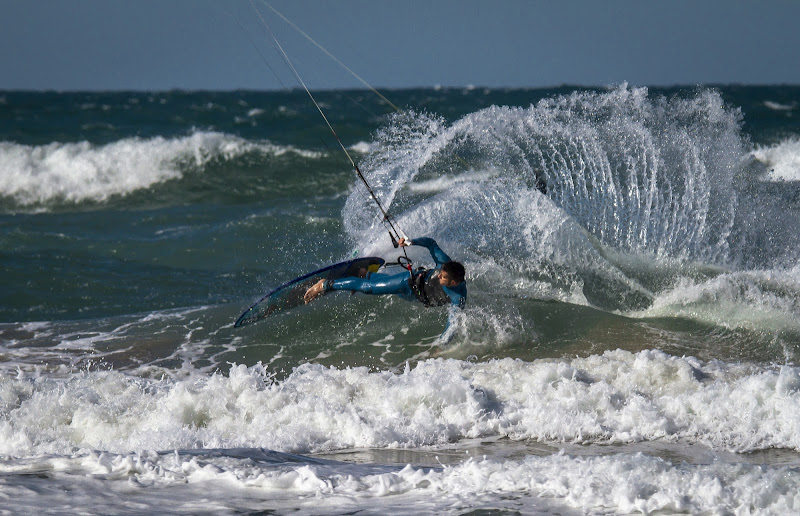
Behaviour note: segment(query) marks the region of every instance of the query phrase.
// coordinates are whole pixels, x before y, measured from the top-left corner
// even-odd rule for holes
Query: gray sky
[[[610,85],[626,81],[633,85],[690,85],[714,83],[770,84],[800,84],[800,0],[682,0],[660,1],[638,0],[338,0],[271,0],[272,5],[375,87],[457,86],[538,87],[557,85]],[[0,0],[0,89],[112,90],[121,89],[279,89],[283,87],[256,48],[289,88],[298,86],[274,49],[267,31],[248,0]],[[259,0],[253,0],[311,89],[358,87],[362,85],[277,17]]]

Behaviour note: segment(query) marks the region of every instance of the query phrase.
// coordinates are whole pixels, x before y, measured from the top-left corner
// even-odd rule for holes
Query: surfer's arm
[[[455,334],[455,330],[458,324],[457,321],[459,315],[464,311],[456,305],[450,305],[448,308],[448,316],[446,325],[442,333],[438,339],[438,345],[445,345],[449,344]]]
[[[409,240],[402,239],[398,242],[400,246],[413,245],[421,246],[428,249],[437,267],[441,267],[445,263],[451,260],[449,256],[440,248],[434,239],[427,237],[422,237]]]
[[[455,329],[458,324],[457,319],[463,314],[463,310],[466,305],[467,292],[466,287],[462,282],[462,286],[454,288],[443,288],[450,298],[451,303],[448,307],[448,314],[447,323],[443,332],[439,338],[439,344],[444,345],[449,343],[455,333]]]

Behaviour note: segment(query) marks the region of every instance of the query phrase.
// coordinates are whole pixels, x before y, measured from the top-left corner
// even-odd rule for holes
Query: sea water
[[[424,89],[383,92],[404,110],[398,113],[368,91],[319,91],[317,99],[373,188],[408,237],[430,236],[468,269],[469,301],[446,345],[439,338],[448,314],[394,298],[336,293],[285,314],[234,330],[236,317],[267,291],[304,273],[356,255],[398,260],[377,208],[304,92],[0,92],[0,510],[10,513],[134,514],[227,512],[456,514],[494,512],[557,514],[662,512],[787,514],[800,508],[800,88],[727,86],[657,89],[622,85],[599,89],[564,87],[550,90]],[[424,249],[407,249],[415,265],[432,265]]]

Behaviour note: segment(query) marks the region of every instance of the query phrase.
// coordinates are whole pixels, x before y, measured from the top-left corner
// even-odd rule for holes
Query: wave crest
[[[169,181],[181,179],[188,171],[200,169],[213,161],[229,161],[251,153],[273,156],[293,152],[307,158],[317,158],[320,154],[287,146],[278,146],[265,141],[252,141],[224,133],[199,131],[190,135],[176,138],[153,137],[149,138],[132,137],[101,145],[88,142],[66,143],[56,142],[44,145],[27,145],[0,141],[0,198],[7,198],[14,207],[42,207],[52,204],[71,204],[83,202],[104,202],[115,196],[122,196]]]
[[[762,146],[756,149],[752,152],[752,156],[769,170],[764,176],[764,180],[774,182],[781,182],[800,181],[800,139],[796,138],[792,138],[781,142],[772,146]]]

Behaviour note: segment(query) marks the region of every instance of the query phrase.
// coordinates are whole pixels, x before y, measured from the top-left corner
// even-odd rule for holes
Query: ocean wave
[[[800,138],[796,138],[787,139],[771,146],[761,146],[752,151],[751,155],[769,170],[763,177],[764,181],[781,182],[800,181]]]
[[[742,271],[728,272],[707,280],[698,280],[682,277],[673,287],[660,293],[649,308],[629,315],[637,317],[683,317],[730,329],[744,329],[758,331],[789,331],[800,332],[800,266],[787,270],[778,269],[757,271]]]
[[[785,112],[792,111],[797,105],[796,101],[789,104],[780,103],[775,101],[765,100],[763,102],[764,106],[771,110],[776,111],[783,111]]]
[[[234,366],[228,375],[195,375],[179,380],[151,380],[114,371],[77,373],[63,379],[19,375],[0,379],[0,455],[70,454],[75,448],[124,453],[140,450],[211,448],[261,447],[282,452],[301,453],[360,448],[398,448],[442,445],[463,439],[497,437],[545,442],[624,443],[659,440],[703,444],[716,449],[743,452],[774,447],[800,450],[800,436],[796,424],[800,403],[800,367],[764,367],[676,357],[657,351],[630,352],[618,350],[582,358],[526,362],[507,358],[479,363],[448,359],[428,359],[399,374],[362,367],[335,368],[304,363],[282,381],[273,381],[262,366]]]
[[[318,159],[322,153],[289,146],[275,145],[267,141],[253,141],[222,133],[199,131],[187,136],[172,138],[157,137],[149,138],[132,137],[102,145],[87,142],[69,143],[56,142],[44,145],[26,145],[10,142],[0,142],[0,196],[11,200],[16,206],[27,207],[43,206],[54,203],[104,202],[115,196],[124,196],[168,181],[180,179],[190,170],[199,169],[214,161],[229,161],[250,153],[272,156],[280,156],[290,152],[308,159]]]

